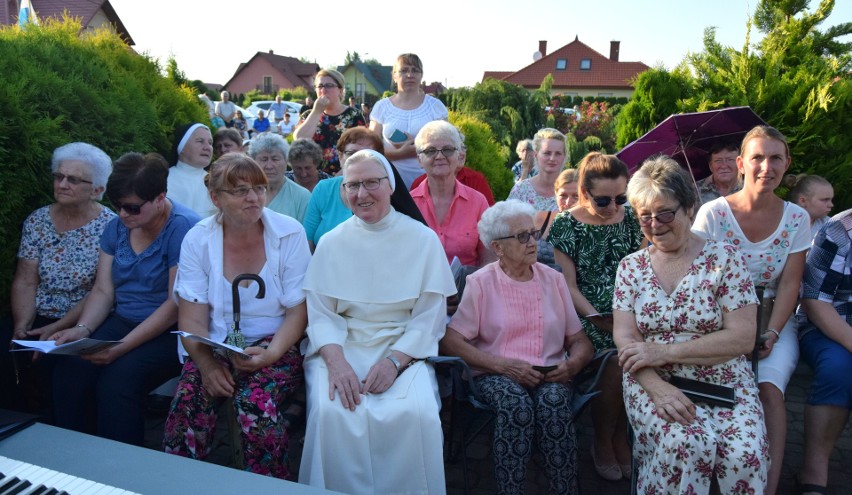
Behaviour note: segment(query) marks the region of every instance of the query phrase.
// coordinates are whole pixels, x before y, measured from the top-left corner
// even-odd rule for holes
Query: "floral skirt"
[[[246,470],[259,474],[290,480],[288,461],[289,436],[279,410],[285,399],[303,384],[302,356],[294,345],[274,365],[251,372],[242,372],[234,369],[226,357],[215,354],[217,358],[231,369],[236,383],[233,401],[236,417],[239,424]],[[212,447],[217,419],[216,411],[224,398],[209,396],[203,389],[200,371],[192,360],[187,360],[184,365],[176,393],[164,429],[164,452],[202,460],[207,457]],[[267,347],[272,337],[262,340],[258,345]]]

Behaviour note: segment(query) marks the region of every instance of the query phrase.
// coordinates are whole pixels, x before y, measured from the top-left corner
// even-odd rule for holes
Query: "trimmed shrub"
[[[501,200],[507,197],[513,184],[513,176],[510,169],[506,168],[505,164],[507,159],[504,149],[496,141],[489,125],[474,117],[450,111],[450,122],[461,130],[465,137],[465,144],[467,151],[466,166],[478,171],[484,174],[491,188],[495,200]]]
[[[0,99],[3,103],[3,113],[0,119],[0,190],[5,191],[5,199],[0,204],[0,234],[5,240],[0,250],[0,313],[8,308],[9,288],[14,269],[22,222],[37,207],[53,202],[49,159],[54,149],[69,142],[82,141],[98,146],[114,158],[128,151],[156,152],[169,156],[174,126],[191,121],[209,122],[206,108],[188,86],[179,87],[166,77],[157,63],[132,51],[116,34],[102,30],[80,36],[81,23],[73,18],[57,22],[47,18],[42,25],[22,30],[16,26],[0,28]]]

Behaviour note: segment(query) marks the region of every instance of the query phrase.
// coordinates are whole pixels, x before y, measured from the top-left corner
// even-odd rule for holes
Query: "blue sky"
[[[701,51],[704,27],[717,26],[717,40],[724,45],[741,48],[745,42],[746,24],[757,0],[653,0],[598,0],[594,2],[570,0],[492,0],[407,2],[403,4],[391,2],[324,0],[317,2],[260,2],[163,0],[109,0],[136,42],[136,49],[164,61],[172,53],[189,78],[223,84],[233,75],[239,64],[247,61],[258,51],[274,50],[276,54],[306,57],[325,67],[341,64],[348,49],[391,66],[398,53],[415,52],[424,61],[425,81],[439,81],[450,87],[471,86],[480,81],[484,70],[517,70],[531,63],[539,40],[547,40],[549,53],[576,38],[607,57],[611,40],[621,41],[620,59],[673,68],[689,52]],[[839,0],[823,28],[852,20],[852,0]],[[759,39],[759,33],[752,31],[752,43]],[[811,0],[812,11],[820,2]]]

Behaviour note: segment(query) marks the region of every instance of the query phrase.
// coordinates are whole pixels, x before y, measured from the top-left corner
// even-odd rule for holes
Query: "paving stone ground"
[[[778,495],[794,495],[793,478],[801,466],[803,457],[803,417],[805,402],[812,375],[806,364],[800,363],[787,389],[788,434],[782,479]],[[596,475],[589,451],[591,432],[588,408],[578,420],[580,490],[584,494],[618,495],[630,493],[630,481],[610,482],[603,480]],[[495,494],[495,487],[489,435],[485,431],[468,449],[470,494],[475,495]],[[852,421],[846,427],[831,456],[828,495],[847,495],[852,493]],[[223,414],[219,422],[219,438],[209,461],[228,466],[233,463]],[[528,473],[528,495],[548,494],[546,478],[539,459],[534,458]],[[464,491],[462,463],[457,462],[445,464],[449,495],[462,495]],[[162,438],[163,417],[157,414],[148,420],[145,445],[158,449]],[[291,441],[291,468],[296,474],[301,451],[301,431]]]

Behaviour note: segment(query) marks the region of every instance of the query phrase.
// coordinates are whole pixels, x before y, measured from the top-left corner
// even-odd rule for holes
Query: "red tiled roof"
[[[538,88],[547,74],[553,74],[553,88],[582,88],[633,89],[629,81],[638,74],[650,68],[642,62],[619,62],[613,61],[576,39],[575,40],[516,72],[510,73],[494,71],[485,72],[483,79],[491,77],[530,88]],[[580,70],[580,64],[582,59],[588,59],[592,62],[589,70]],[[557,62],[560,58],[567,62],[564,70],[556,70]]]
[[[318,65],[314,63],[305,63],[296,58],[267,52],[257,52],[248,62],[240,64],[232,77],[223,87],[227,87],[237,76],[243,69],[249,65],[257,58],[265,59],[270,65],[279,71],[280,75],[290,81],[293,86],[302,86],[310,89],[313,84],[313,78],[320,69]]]
[[[84,28],[91,22],[98,10],[102,10],[109,21],[114,27],[116,31],[124,40],[127,44],[131,46],[135,44],[116,12],[108,0],[31,0],[34,9],[39,17],[43,19],[52,17],[61,19],[65,10],[73,17],[79,17]]]

